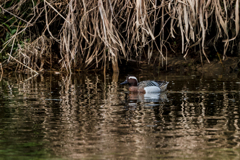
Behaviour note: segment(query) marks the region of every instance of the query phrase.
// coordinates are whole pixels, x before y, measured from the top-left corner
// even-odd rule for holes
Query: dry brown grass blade
[[[185,7],[183,9],[184,13],[184,17],[185,29],[185,36],[188,43],[189,43],[188,32],[189,34],[189,19],[187,10],[187,6],[186,5],[182,6]]]
[[[239,7],[240,9],[239,4],[239,0],[236,0],[235,11],[235,22],[236,36],[235,36],[236,38],[239,32],[239,22],[240,24],[239,17]]]
[[[239,17],[239,0],[236,0],[235,9],[235,25],[236,35],[232,38],[228,40],[224,40],[221,42],[228,42],[236,39],[238,35],[239,31],[239,22],[240,24]]]
[[[48,32],[53,39],[58,42],[61,40],[59,40],[52,35],[52,33],[49,28],[48,15],[48,14],[47,10],[48,12],[47,8],[46,3],[49,4],[46,0],[44,0],[44,5],[45,13],[45,17],[46,25]]]
[[[182,19],[182,6],[178,7],[178,20],[180,28],[181,35],[182,41],[182,53],[184,53],[184,33],[182,32],[184,32],[183,28]]]
[[[0,83],[2,81],[3,71],[2,63],[0,63],[1,76],[0,77]]]
[[[205,45],[205,41],[206,31],[204,25],[204,24],[203,20],[204,22],[203,17],[204,17],[203,14],[203,5],[201,0],[200,4],[199,13],[199,18],[200,24],[202,31],[202,50],[204,55],[208,62],[209,64],[210,62],[206,54],[204,49]]]

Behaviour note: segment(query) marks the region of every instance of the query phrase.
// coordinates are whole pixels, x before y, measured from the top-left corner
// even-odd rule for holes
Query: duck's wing
[[[149,87],[150,86],[159,86],[159,84],[153,81],[148,80],[146,81],[142,81],[138,83],[138,87],[141,88]]]
[[[139,89],[147,87],[154,86],[159,87],[161,91],[165,91],[167,88],[167,86],[169,82],[163,81],[154,81],[148,80],[146,81],[142,81],[138,83],[138,87]]]
[[[138,86],[141,87],[146,87],[155,86],[159,87],[163,84],[161,83],[165,81],[156,81],[148,80],[146,81],[142,81],[138,83]]]

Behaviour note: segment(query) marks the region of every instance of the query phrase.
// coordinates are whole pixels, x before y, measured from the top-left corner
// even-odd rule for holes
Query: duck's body
[[[154,81],[150,80],[144,81],[138,83],[137,78],[134,76],[128,76],[126,80],[122,83],[120,84],[129,84],[129,91],[132,92],[149,93],[158,93],[166,90],[167,86],[169,82],[163,81]]]

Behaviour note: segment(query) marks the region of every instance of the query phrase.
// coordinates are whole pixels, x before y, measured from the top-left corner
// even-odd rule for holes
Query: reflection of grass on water
[[[174,155],[173,152],[169,151],[170,153],[162,155],[153,155],[151,156],[156,157],[161,160],[162,159],[181,160],[186,160],[191,159],[191,160],[195,159],[200,160],[236,160],[240,159],[240,149],[238,148],[207,148],[203,149],[197,149],[189,150],[185,152],[179,151],[174,151]]]
[[[1,145],[0,150],[0,154],[1,158],[0,159],[20,159],[18,160],[25,159],[39,160],[42,159],[50,159],[54,158],[50,153],[46,147],[47,145],[47,143],[43,144],[42,142],[29,142],[23,143],[25,142],[19,142],[18,140],[14,141],[10,140],[1,140],[0,143]]]
[[[209,159],[209,157],[212,157],[212,159],[217,160],[227,160],[240,159],[240,149],[238,148],[211,148],[209,149],[207,149],[202,152],[206,154],[206,159]],[[204,157],[203,158],[204,160]]]
[[[14,157],[21,156],[19,159],[50,159],[55,156],[60,156],[66,154],[70,154],[66,156],[81,156],[86,159],[99,159],[102,157],[111,157],[143,158],[156,157],[160,159],[214,159],[233,158],[237,157],[239,150],[234,148],[230,149],[217,147],[214,145],[219,143],[223,146],[227,146],[227,136],[224,135],[230,128],[225,129],[226,123],[233,126],[231,119],[231,114],[224,112],[236,104],[229,105],[228,96],[226,95],[224,100],[221,96],[227,93],[238,93],[235,86],[226,89],[225,85],[214,88],[219,83],[213,82],[210,83],[203,80],[195,79],[195,86],[193,92],[191,87],[192,82],[187,79],[183,79],[180,84],[176,83],[178,90],[183,89],[177,92],[172,83],[169,87],[168,96],[171,100],[165,107],[145,107],[141,104],[136,104],[136,108],[129,110],[123,109],[123,103],[120,99],[124,99],[124,91],[118,87],[118,82],[110,78],[105,79],[97,75],[88,75],[83,78],[75,75],[65,77],[43,76],[39,75],[38,79],[32,79],[23,83],[19,83],[26,77],[20,77],[16,88],[15,82],[10,82],[4,87],[11,86],[15,97],[11,97],[6,94],[11,105],[6,104],[1,109],[7,109],[5,117],[2,117],[1,134],[5,136],[10,135],[9,137],[3,137],[4,141],[0,141],[0,154],[6,157]],[[209,124],[216,127],[216,131],[214,135],[211,129],[207,130]],[[213,97],[211,89],[220,95]],[[208,112],[208,108],[218,108],[215,110]],[[207,120],[214,120],[216,124],[212,124]],[[115,144],[123,147],[119,151]],[[213,100],[214,104],[210,105],[204,102],[212,103]],[[199,87],[204,90],[196,89],[195,87]],[[55,101],[55,99],[61,99],[61,101]],[[206,147],[201,150],[201,146]],[[225,106],[221,105],[224,101]],[[237,141],[238,136],[235,135]],[[13,138],[18,136],[21,138]],[[92,155],[93,150],[95,155]]]

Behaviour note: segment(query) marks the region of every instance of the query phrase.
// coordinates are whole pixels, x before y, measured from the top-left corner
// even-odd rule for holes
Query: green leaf
[[[10,32],[11,30],[8,24],[4,23],[3,23],[9,30]]]
[[[11,29],[11,33],[12,35],[16,33],[17,29],[13,29],[12,31]]]
[[[10,37],[10,33],[8,31],[6,34],[5,41],[7,41]]]

